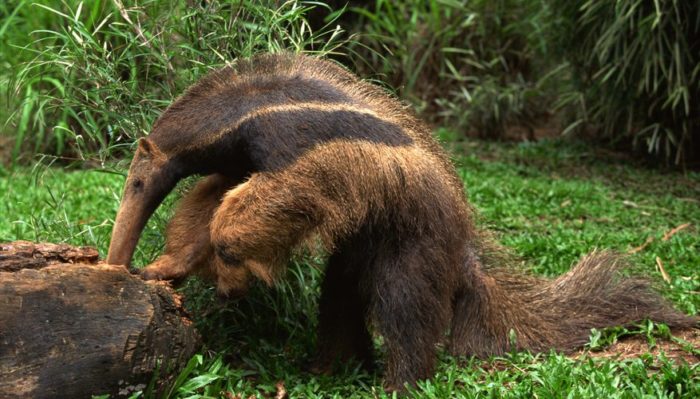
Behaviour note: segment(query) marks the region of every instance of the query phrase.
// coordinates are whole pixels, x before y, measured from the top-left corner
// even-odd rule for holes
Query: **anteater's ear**
[[[146,138],[142,138],[138,140],[138,146],[137,151],[141,152],[145,156],[154,159],[165,158],[165,154],[151,141]]]

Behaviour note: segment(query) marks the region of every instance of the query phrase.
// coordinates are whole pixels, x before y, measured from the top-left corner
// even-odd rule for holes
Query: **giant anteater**
[[[318,353],[315,369],[328,370],[334,363],[353,357],[366,364],[371,363],[372,341],[368,324],[384,337],[387,353],[385,383],[388,390],[432,376],[437,342],[447,339],[452,353],[485,356],[516,348],[536,351],[571,350],[586,343],[590,329],[626,324],[646,318],[674,326],[696,325],[697,319],[673,310],[639,278],[624,278],[617,272],[622,261],[605,252],[588,255],[568,273],[550,281],[503,268],[499,247],[474,226],[474,212],[465,198],[463,186],[446,154],[431,136],[431,131],[400,102],[329,61],[304,55],[280,54],[259,56],[213,72],[191,87],[162,114],[147,137],[140,140],[130,168],[109,251],[108,263],[129,265],[140,234],[150,215],[180,179],[194,174],[206,176],[182,200],[168,228],[165,253],[141,273],[147,279],[174,279],[201,270],[215,279],[220,293],[243,293],[251,275],[272,284],[282,273],[292,252],[299,247],[320,245],[329,256],[320,301]]]

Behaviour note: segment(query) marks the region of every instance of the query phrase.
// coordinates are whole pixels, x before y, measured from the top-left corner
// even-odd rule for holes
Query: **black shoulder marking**
[[[369,142],[392,146],[411,146],[414,140],[398,125],[370,114],[348,110],[324,112],[312,109],[308,110],[299,109],[297,110],[276,112],[257,116],[246,121],[240,127],[238,133],[240,138],[246,145],[253,168],[257,171],[274,171],[288,166],[314,147],[337,140],[364,142]]]
[[[195,96],[184,96],[171,106],[157,121],[150,136],[164,152],[171,153],[185,150],[189,147],[197,147],[212,140],[211,136],[220,134],[228,129],[233,130],[236,125],[248,115],[276,106],[293,105],[298,103],[315,102],[331,105],[336,104],[347,104],[352,102],[351,98],[323,80],[301,78],[283,79],[272,79],[261,77],[226,89],[219,89],[206,96],[204,92]]]

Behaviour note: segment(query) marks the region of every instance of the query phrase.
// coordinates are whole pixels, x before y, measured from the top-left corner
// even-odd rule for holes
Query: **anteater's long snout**
[[[107,262],[111,264],[130,266],[137,245],[141,234],[148,220],[179,179],[174,165],[154,144],[145,139],[141,139],[137,150],[131,164],[112,233]]]
[[[152,212],[148,213],[143,204],[133,200],[126,192],[120,206],[112,233],[110,245],[107,258],[107,264],[123,265],[129,267],[138,242],[141,234]]]

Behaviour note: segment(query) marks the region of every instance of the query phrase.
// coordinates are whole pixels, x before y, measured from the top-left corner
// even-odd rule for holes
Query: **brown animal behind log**
[[[195,174],[207,175],[182,201],[169,227],[165,254],[142,272],[145,278],[171,279],[204,270],[216,280],[221,293],[244,293],[248,279],[254,276],[271,284],[281,275],[292,251],[309,243],[320,243],[329,256],[320,302],[318,353],[314,369],[325,371],[353,357],[371,365],[372,347],[367,319],[384,338],[387,349],[386,387],[393,390],[433,374],[436,345],[450,329],[453,353],[488,356],[511,350],[511,329],[516,335],[516,348],[541,351],[553,348],[568,351],[586,343],[590,329],[628,324],[646,318],[676,327],[697,325],[697,319],[674,310],[641,279],[623,277],[618,273],[623,262],[608,253],[589,254],[565,276],[549,281],[507,269],[505,251],[474,226],[474,212],[464,197],[463,186],[447,156],[431,136],[431,131],[396,100],[332,63],[311,57],[284,54],[260,56],[210,74],[187,91],[158,119],[148,139],[142,139],[131,167],[107,260],[128,265],[145,220],[179,178]]]

